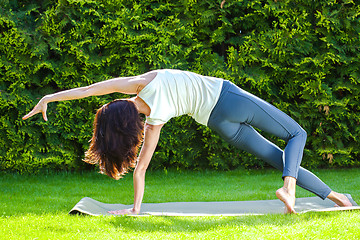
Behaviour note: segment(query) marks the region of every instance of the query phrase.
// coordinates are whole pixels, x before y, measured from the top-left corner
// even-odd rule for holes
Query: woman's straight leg
[[[261,159],[280,171],[283,171],[283,156],[284,152],[277,146],[265,138],[257,132],[254,128],[247,124],[238,124],[238,128],[239,126],[237,137],[229,141],[229,143],[241,150],[248,152]],[[331,190],[327,185],[311,172],[302,167],[300,167],[298,172],[297,185],[311,192],[324,199],[328,196]]]

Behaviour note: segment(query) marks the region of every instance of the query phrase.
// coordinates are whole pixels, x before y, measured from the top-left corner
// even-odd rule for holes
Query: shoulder
[[[191,72],[175,69],[159,69],[157,70],[153,70],[138,76],[137,81],[138,84],[137,91],[138,94],[148,85],[154,80],[156,79],[169,80],[184,79],[184,76],[194,75],[198,75],[198,74]]]
[[[136,80],[138,85],[137,89],[137,93],[140,93],[143,88],[144,88],[152,82],[158,75],[160,79],[165,79],[169,78],[170,75],[173,76],[173,79],[176,75],[176,73],[182,72],[184,71],[173,69],[157,69],[159,70],[154,70],[150,71],[138,76],[138,77]]]
[[[153,70],[138,76],[137,81],[137,91],[136,89],[137,94],[141,92],[142,89],[146,86],[152,81],[154,80],[157,75],[159,70]]]

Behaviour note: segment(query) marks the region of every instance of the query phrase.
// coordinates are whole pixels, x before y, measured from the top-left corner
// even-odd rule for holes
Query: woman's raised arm
[[[34,108],[34,109],[22,118],[24,120],[36,114],[41,112],[45,121],[47,121],[46,111],[47,109],[47,104],[51,102],[60,101],[79,99],[87,97],[92,96],[104,95],[116,92],[127,94],[136,94],[150,81],[156,76],[156,72],[150,72],[143,75],[136,76],[132,77],[124,77],[116,78],[96,83],[85,87],[81,87],[63,91],[56,93],[47,95],[42,98]]]

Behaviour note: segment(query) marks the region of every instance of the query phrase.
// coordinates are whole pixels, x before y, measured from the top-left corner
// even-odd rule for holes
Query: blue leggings
[[[277,169],[283,172],[283,177],[288,176],[297,178],[297,185],[315,194],[324,199],[330,194],[331,189],[317,177],[313,174],[300,166],[307,135],[304,129],[290,117],[272,105],[261,99],[245,91],[228,81],[224,81],[223,87],[218,101],[211,114],[208,123],[208,127],[216,132],[225,140],[234,146],[240,149],[250,153],[262,159]],[[286,141],[288,143],[283,151],[277,146],[260,135],[253,127],[274,135]]]

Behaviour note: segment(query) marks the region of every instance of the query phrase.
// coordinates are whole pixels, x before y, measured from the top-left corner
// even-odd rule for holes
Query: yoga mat
[[[142,203],[141,212],[138,216],[150,215],[165,216],[228,216],[251,215],[256,215],[271,214],[284,213],[284,204],[278,199],[276,200],[239,201],[215,202],[179,202],[157,203]],[[296,201],[295,210],[299,213],[303,213],[311,211],[331,211],[354,210],[360,210],[360,208],[348,193],[346,195],[354,206],[352,207],[334,207],[335,204],[331,201],[327,199],[323,200],[318,197],[297,198]],[[112,204],[103,203],[87,197],[85,197],[78,202],[71,210],[68,214],[81,214],[97,216],[100,215],[113,215],[107,212],[110,210],[118,210],[132,207],[134,205]]]

